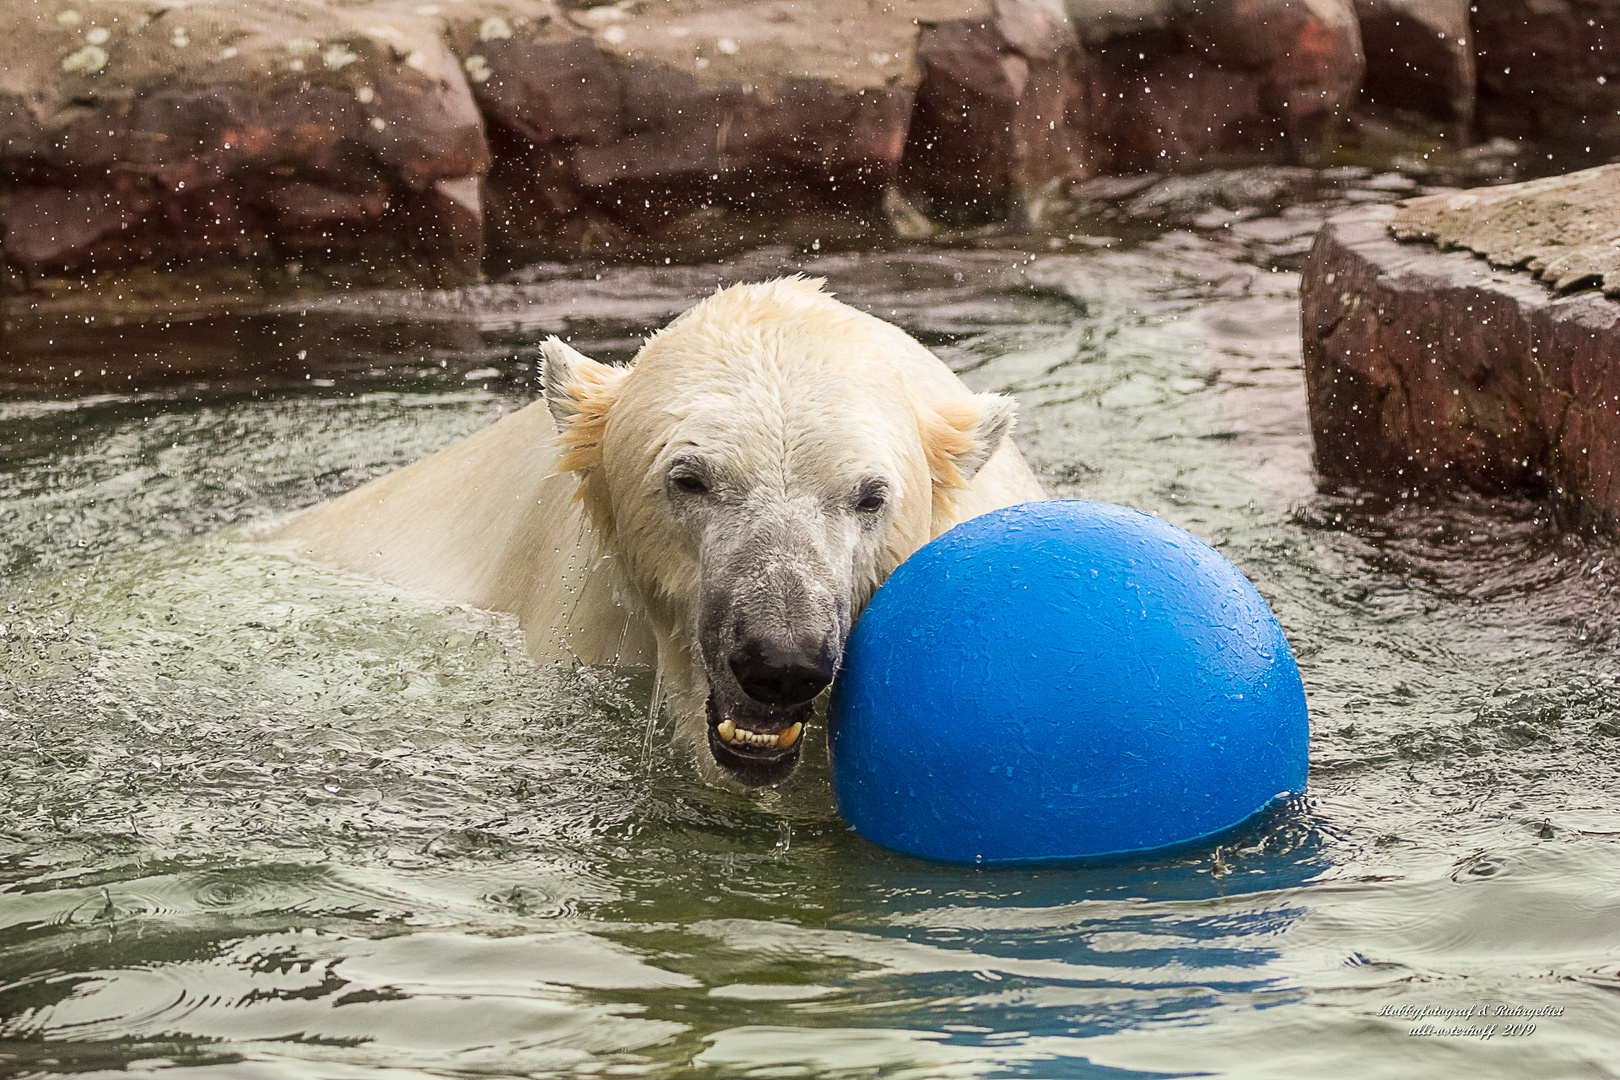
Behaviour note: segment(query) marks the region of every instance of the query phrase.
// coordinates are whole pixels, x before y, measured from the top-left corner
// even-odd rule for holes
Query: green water
[[[48,338],[53,364],[141,371],[142,390],[19,389],[0,405],[0,1075],[178,1071],[198,1077],[1094,1077],[1188,1075],[1303,1077],[1610,1077],[1620,1071],[1619,555],[1610,540],[1561,530],[1546,507],[1512,500],[1317,490],[1311,469],[1292,271],[1327,203],[1305,202],[1117,242],[979,243],[825,255],[766,250],[714,267],[551,269],[462,293],[379,295],[204,323]],[[1166,516],[1223,549],[1271,601],[1298,653],[1313,719],[1311,791],[1219,848],[1148,864],[1016,872],[933,866],[873,848],[834,816],[819,729],[791,783],[755,798],[704,788],[648,722],[649,676],[637,672],[536,670],[507,621],[281,558],[256,544],[252,529],[445,445],[532,398],[534,342],[553,330],[607,360],[714,285],[791,269],[827,275],[838,294],[915,332],[975,385],[1021,399],[1020,442],[1053,494],[1120,501]],[[1496,1025],[1493,1038],[1408,1034],[1423,1022],[1440,1029]],[[1473,1018],[1411,1020],[1390,1010],[1475,1008]],[[1476,1014],[1496,1005],[1562,1010],[1530,1020]],[[1338,200],[1399,194],[1351,178]],[[153,383],[153,370],[203,371],[202,376]],[[222,379],[234,359],[262,374]]]

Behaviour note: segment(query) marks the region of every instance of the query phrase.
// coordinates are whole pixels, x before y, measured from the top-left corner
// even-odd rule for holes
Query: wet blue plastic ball
[[[1212,548],[1174,525],[1126,507],[1085,500],[1016,505],[960,524],[910,556],[877,592],[852,632],[829,714],[834,791],[841,814],[870,840],[897,851],[952,863],[1015,864],[1120,857],[1198,843],[1243,823],[1279,798],[1305,790],[1309,729],[1303,687],[1290,647],[1266,603],[1240,571]]]

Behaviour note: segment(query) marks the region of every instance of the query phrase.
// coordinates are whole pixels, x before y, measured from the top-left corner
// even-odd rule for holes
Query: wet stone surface
[[[1526,270],[1561,292],[1585,286],[1600,287],[1608,297],[1620,296],[1620,165],[1610,165],[1528,182],[1411,200],[1400,209],[1389,226],[1397,240],[1428,240],[1443,249],[1464,248],[1485,257],[1493,266]]]
[[[1366,61],[1366,72],[1361,91],[1365,99],[1379,105],[1422,113],[1441,120],[1467,123],[1474,116],[1476,100],[1476,54],[1470,11],[1478,8],[1468,0],[1358,0],[1355,5]]]
[[[1620,231],[1607,198],[1611,169],[1547,181],[1418,199],[1397,210],[1378,206],[1332,219],[1318,236],[1301,282],[1302,329],[1317,465],[1325,477],[1357,484],[1420,488],[1464,486],[1487,492],[1520,491],[1556,496],[1577,514],[1613,527],[1620,511],[1620,305],[1595,288],[1560,294],[1527,273],[1492,266],[1538,265],[1544,277],[1579,284],[1599,277],[1610,245],[1591,240]],[[1398,243],[1392,235],[1433,237],[1490,253],[1490,262],[1467,251],[1442,252],[1425,243]]]
[[[1155,0],[1122,6],[1082,0],[828,0],[811,8],[784,0],[668,0],[603,4],[549,0],[203,2],[165,10],[126,0],[81,4],[2,0],[14,28],[0,70],[0,291],[40,299],[94,283],[108,293],[184,307],[200,291],[264,295],[362,287],[462,285],[552,260],[713,258],[796,235],[887,243],[990,222],[1034,229],[1066,184],[1168,172],[1386,162],[1397,151],[1415,176],[1470,135],[1532,137],[1589,165],[1620,152],[1614,5],[1433,0],[1219,0],[1190,6]]]
[[[221,280],[250,291],[324,285],[456,285],[544,259],[663,254],[665,248],[728,250],[731,213],[839,216],[889,236],[912,237],[932,225],[1028,220],[1055,184],[1100,173],[1317,158],[1362,76],[1354,15],[1347,0],[1210,4],[1156,11],[1150,34],[1091,5],[1050,0],[829,0],[810,9],[783,0],[586,4],[531,0],[475,0],[443,5],[394,2],[195,3],[181,12],[117,0],[91,5],[4,0],[16,28],[0,78],[0,210],[8,291],[43,292],[99,272],[118,272],[123,289],[182,301],[192,287]]]

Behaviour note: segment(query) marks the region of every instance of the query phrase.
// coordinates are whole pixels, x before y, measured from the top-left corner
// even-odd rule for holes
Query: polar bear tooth
[[[738,728],[732,720],[726,719],[716,726],[716,732],[725,742],[765,748],[789,749],[799,740],[804,724],[796,723],[778,733],[764,733]]]

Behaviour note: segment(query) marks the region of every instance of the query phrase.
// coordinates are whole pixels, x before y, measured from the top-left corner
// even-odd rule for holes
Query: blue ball
[[[915,553],[878,590],[851,634],[829,714],[833,785],[840,813],[866,837],[896,851],[952,863],[1021,864],[1119,857],[1190,845],[1232,829],[1282,798],[1305,790],[1309,728],[1303,686],[1290,648],[1267,604],[1240,571],[1207,544],[1163,520],[1121,506],[1084,500],[1016,505],[960,524]]]

